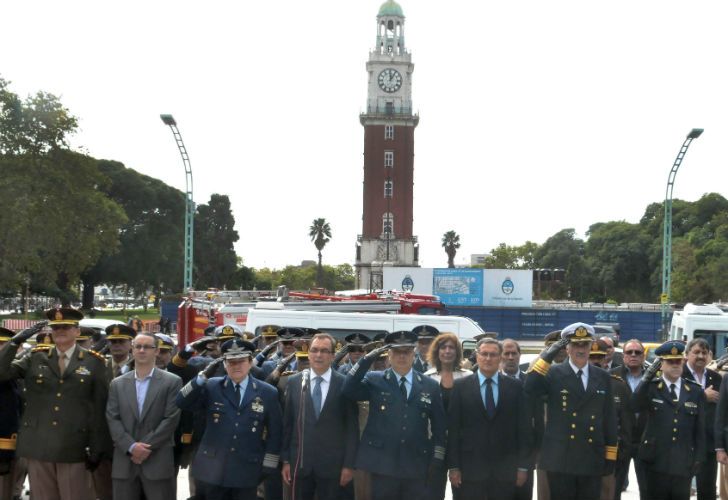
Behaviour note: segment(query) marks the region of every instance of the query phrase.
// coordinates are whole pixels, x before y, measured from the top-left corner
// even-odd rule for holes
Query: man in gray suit
[[[110,389],[106,415],[114,446],[112,473],[114,498],[129,500],[145,498],[151,500],[174,500],[176,496],[176,479],[173,454],[174,433],[181,414],[174,401],[183,384],[177,375],[154,368],[160,342],[151,334],[139,332],[133,342],[134,369],[113,380]]]

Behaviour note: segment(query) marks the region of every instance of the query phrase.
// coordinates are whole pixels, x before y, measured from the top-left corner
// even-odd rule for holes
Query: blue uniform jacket
[[[369,416],[357,451],[356,468],[387,476],[394,476],[404,479],[424,479],[433,459],[443,463],[444,458],[447,423],[439,385],[436,381],[415,371],[413,375],[413,386],[406,402],[400,391],[396,375],[391,368],[385,371],[367,372],[373,360],[362,358],[347,376],[343,391],[345,396],[357,401],[369,401]]]
[[[242,402],[239,407],[232,381],[227,376],[212,378],[200,386],[196,376],[177,395],[177,405],[184,410],[202,409],[206,415],[205,431],[192,465],[192,474],[204,482],[228,488],[248,488],[257,486],[260,481],[263,467],[275,469],[278,465],[282,436],[282,415],[276,388],[249,376]]]

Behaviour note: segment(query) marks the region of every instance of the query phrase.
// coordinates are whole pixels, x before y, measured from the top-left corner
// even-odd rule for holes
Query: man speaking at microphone
[[[289,378],[285,393],[283,443],[281,454],[283,481],[291,486],[292,500],[337,500],[340,496],[340,488],[346,486],[352,479],[358,435],[357,410],[355,403],[342,395],[345,376],[331,368],[336,342],[329,334],[319,333],[313,337],[308,353],[310,368]]]

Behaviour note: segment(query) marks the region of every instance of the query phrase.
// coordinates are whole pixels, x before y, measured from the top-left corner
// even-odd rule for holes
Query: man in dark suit
[[[114,455],[112,465],[113,497],[128,500],[140,499],[171,500],[176,499],[176,478],[174,462],[174,433],[180,417],[180,411],[175,404],[176,396],[182,386],[182,381],[177,375],[155,368],[159,340],[149,333],[142,332],[136,335],[132,343],[135,368],[112,381],[110,388],[106,417],[114,444]]]
[[[422,499],[427,496],[427,474],[441,474],[444,466],[446,430],[447,424],[438,382],[413,370],[414,352],[417,336],[408,330],[388,334],[385,338],[386,345],[370,352],[355,365],[347,376],[344,386],[344,395],[356,401],[369,401],[369,412],[366,426],[363,432],[357,452],[356,468],[371,472],[372,500]],[[370,366],[385,350],[389,350],[390,368],[384,371],[368,372]]]
[[[607,346],[607,354],[604,362],[605,364],[603,368],[609,371],[620,366],[624,364],[623,354],[615,350],[615,341],[612,337],[608,336],[602,336],[599,340],[605,342]]]
[[[283,422],[283,442],[281,454],[283,481],[292,487],[293,497],[302,500],[335,500],[339,498],[340,487],[345,486],[352,480],[358,434],[358,413],[356,404],[342,395],[345,376],[330,368],[337,342],[330,335],[320,333],[313,336],[308,353],[311,368],[289,377],[286,389]]]
[[[527,376],[525,386],[527,393],[534,398],[547,397],[547,411],[546,426],[541,448],[540,467],[547,471],[551,498],[555,500],[599,500],[602,476],[613,473],[617,454],[617,430],[616,415],[609,374],[604,370],[588,363],[591,344],[594,339],[594,330],[592,326],[581,323],[576,323],[563,328],[560,339],[544,351]],[[568,360],[560,364],[550,365],[562,347],[567,347]]]
[[[633,407],[636,411],[648,413],[646,428],[640,444],[639,457],[646,462],[647,474],[647,497],[651,500],[689,500],[691,479],[706,456],[704,403],[705,399],[701,386],[691,380],[682,377],[685,345],[682,341],[671,340],[663,344],[654,351],[659,358],[646,370],[642,381],[632,396]],[[662,376],[655,379],[656,371],[662,367]]]
[[[714,434],[714,426],[716,410],[722,377],[716,372],[706,367],[711,355],[710,345],[705,338],[694,338],[688,342],[685,351],[687,359],[683,369],[682,377],[696,382],[701,386],[705,395],[706,446],[707,456],[701,460],[700,470],[696,474],[697,500],[716,500],[717,463],[715,452],[716,448]]]
[[[476,345],[478,370],[475,376],[461,378],[455,381],[451,395],[449,411],[447,452],[450,481],[454,488],[459,488],[458,499],[463,500],[515,500],[516,488],[525,484],[528,470],[531,466],[530,457],[532,445],[531,412],[520,381],[512,377],[504,376],[498,372],[503,347],[496,339],[482,338]]]

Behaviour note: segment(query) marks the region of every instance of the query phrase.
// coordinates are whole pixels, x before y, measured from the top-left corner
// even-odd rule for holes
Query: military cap
[[[277,334],[278,338],[282,341],[292,341],[296,339],[304,336],[304,332],[301,328],[291,327],[285,327],[278,330]]]
[[[585,342],[590,342],[594,340],[595,332],[593,326],[580,322],[567,325],[561,332],[561,339],[568,339],[571,343]]]
[[[80,320],[84,318],[83,313],[75,309],[69,308],[56,308],[45,311],[45,315],[48,319],[49,326],[62,325],[67,325],[78,326]]]
[[[323,333],[319,330],[314,328],[302,328],[303,333],[302,337],[307,338],[311,338],[315,335],[321,333]]]
[[[223,342],[230,339],[234,337],[243,337],[243,330],[238,325],[232,324],[226,324],[215,327],[213,335],[220,341]]]
[[[422,325],[414,328],[411,332],[417,335],[418,339],[434,339],[440,333],[438,329],[432,326],[428,325]]]
[[[243,339],[246,340],[253,340],[255,337],[254,333],[253,333],[249,331],[243,331],[242,336]]]
[[[677,340],[671,340],[664,343],[655,349],[655,355],[663,359],[680,359],[684,357],[684,351],[686,346],[684,342]]]
[[[54,344],[50,331],[42,331],[34,336],[33,341],[29,341],[30,344],[35,343],[37,347],[48,346]]]
[[[11,330],[4,328],[0,327],[0,341],[7,341],[11,340],[15,333]]]
[[[398,332],[393,332],[386,335],[384,342],[394,347],[414,347],[418,339],[417,335],[411,331],[396,331]]]
[[[561,336],[561,330],[557,330],[551,332],[544,336],[544,343],[547,347],[548,346],[556,342]]]
[[[387,332],[377,333],[373,338],[372,341],[375,342],[379,341],[384,342],[385,339],[388,334]]]
[[[277,337],[277,333],[280,329],[280,327],[276,325],[266,325],[259,328],[262,336],[265,338],[275,338]]]
[[[498,332],[483,332],[485,333],[478,334],[474,336],[473,337],[474,340],[478,341],[482,339],[483,338],[491,338],[495,339],[499,336]]]
[[[168,335],[161,333],[155,333],[154,336],[158,341],[158,346],[160,350],[172,350],[174,347],[174,342],[172,338]]]
[[[122,324],[116,324],[108,326],[105,330],[106,334],[106,340],[132,340],[136,336],[137,332],[132,328],[126,325]]]
[[[250,358],[255,350],[255,346],[251,343],[240,338],[235,337],[229,340],[228,340],[222,344],[221,349],[223,359],[227,360],[230,359]]]
[[[589,356],[606,356],[608,347],[606,343],[602,340],[597,340],[592,343],[590,350]]]
[[[88,327],[80,327],[80,333],[76,340],[79,341],[88,340],[92,339],[95,333],[95,329]]]
[[[371,341],[367,336],[360,333],[356,333],[346,336],[344,340],[352,347],[357,346],[362,347]]]

